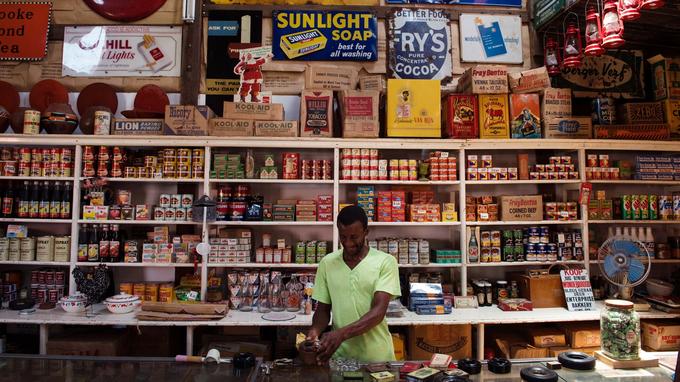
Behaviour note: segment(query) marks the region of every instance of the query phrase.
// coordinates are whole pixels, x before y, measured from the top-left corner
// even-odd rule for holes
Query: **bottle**
[[[46,181],[42,184],[40,192],[39,211],[39,217],[42,219],[48,219],[50,216],[50,201],[49,182]]]
[[[622,236],[622,231],[621,227],[616,227],[615,230],[615,236]]]
[[[646,248],[652,259],[656,256],[655,245],[655,239],[651,227],[647,227],[646,230],[645,238],[644,243],[645,241]]]
[[[476,236],[476,232],[473,228],[471,231],[471,236],[468,245],[468,262],[471,263],[475,263],[479,262],[479,248]]]
[[[77,262],[88,262],[88,254],[89,232],[89,227],[87,224],[83,224],[79,230],[78,245]]]
[[[93,224],[91,230],[89,237],[88,244],[88,262],[99,262],[99,243],[100,237],[99,232],[99,228],[97,224]]]
[[[14,188],[12,183],[10,180],[8,187],[5,192],[2,198],[2,216],[6,218],[12,217],[14,213],[14,205],[15,201],[14,192]]]
[[[61,182],[55,182],[54,188],[52,190],[52,194],[50,200],[49,217],[52,219],[59,219],[61,215],[61,196],[62,198],[61,191]]]
[[[71,219],[71,207],[72,187],[70,183],[66,182],[64,189],[61,196],[60,211],[60,219]]]
[[[519,290],[518,286],[517,281],[511,281],[510,292],[509,291],[510,298],[518,298],[519,296]]]
[[[102,228],[100,233],[99,242],[99,258],[100,262],[110,262],[109,251],[110,246],[109,241],[109,229],[108,225],[104,224],[100,227]]]
[[[19,207],[17,212],[18,218],[25,218],[29,217],[30,205],[30,197],[29,182],[24,180],[23,185],[19,199]]]
[[[40,196],[40,187],[38,181],[34,181],[31,187],[30,196],[29,200],[30,200],[29,210],[28,217],[31,218],[39,218]]]
[[[120,245],[119,224],[112,224],[109,234],[109,257],[111,262],[120,262]]]
[[[614,236],[614,228],[610,226],[608,229],[608,234],[607,238],[610,238]]]
[[[638,227],[637,232],[637,237],[639,242],[641,253],[644,253],[647,245],[646,246],[645,237],[645,232],[644,227]]]

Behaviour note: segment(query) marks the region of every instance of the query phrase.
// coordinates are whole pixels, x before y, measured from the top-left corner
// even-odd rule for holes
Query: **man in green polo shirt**
[[[385,320],[385,316],[389,301],[400,296],[400,288],[398,266],[395,258],[388,254],[368,247],[366,239],[368,232],[368,224],[367,217],[363,209],[357,206],[349,206],[342,209],[337,218],[337,225],[342,248],[324,257],[320,263],[317,271],[313,293],[313,298],[318,301],[318,307],[314,314],[312,326],[307,335],[308,340],[320,339],[320,348],[317,359],[322,365],[331,357],[342,358],[349,358],[364,362],[395,361],[392,339]],[[323,333],[332,317],[332,331]]]

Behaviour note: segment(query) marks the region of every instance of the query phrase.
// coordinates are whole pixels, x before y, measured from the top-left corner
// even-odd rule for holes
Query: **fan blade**
[[[613,242],[612,242],[611,246],[613,251],[624,253],[628,255],[639,255],[640,250],[637,244],[631,241],[627,240],[618,240]]]
[[[623,273],[621,268],[619,264],[615,260],[615,256],[608,256],[604,258],[603,267],[604,272],[608,279],[615,283],[620,284],[622,283],[622,277]]]
[[[628,279],[630,283],[634,283],[640,280],[644,276],[646,269],[644,264],[640,260],[633,258],[628,259],[630,262],[628,275]]]

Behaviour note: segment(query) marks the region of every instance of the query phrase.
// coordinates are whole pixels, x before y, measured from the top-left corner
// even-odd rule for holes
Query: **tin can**
[[[40,111],[34,110],[29,109],[24,111],[23,134],[28,135],[38,135],[40,132],[40,123],[41,115]]]
[[[552,262],[557,261],[557,252],[558,252],[557,248],[557,244],[553,243],[548,243],[547,246],[547,251],[548,249],[547,256],[547,261]]]
[[[84,146],[83,149],[83,160],[86,161],[91,161],[95,159],[93,146]]]
[[[680,194],[674,194],[673,197],[673,215],[675,220],[680,220]]]
[[[615,102],[613,98],[605,97],[599,97],[592,100],[592,121],[594,125],[611,125],[616,124],[616,107]]]
[[[165,220],[165,214],[167,207],[155,207],[154,210],[154,220],[160,221]]]
[[[53,303],[57,303],[58,301],[58,290],[55,288],[50,288],[52,289],[48,289],[48,302]]]
[[[127,178],[138,178],[139,176],[138,168],[134,166],[130,166],[125,168],[124,177]]]
[[[543,243],[540,243],[536,245],[536,261],[540,261],[543,262],[547,261],[547,257],[548,251],[547,244]]]
[[[658,196],[654,194],[650,194],[649,197],[649,219],[652,220],[657,220],[659,219],[658,212],[659,207],[658,202]]]
[[[192,150],[191,158],[192,162],[192,164],[198,164],[203,165],[205,162],[205,154],[204,149],[198,148],[196,148]]]
[[[529,227],[528,230],[528,243],[534,244],[538,244],[540,241],[540,229],[537,227]]]
[[[102,161],[106,161],[110,160],[109,151],[108,147],[106,146],[100,146],[99,149],[98,153],[97,158],[100,162]]]
[[[54,273],[55,285],[60,286],[60,285],[63,286],[65,281],[65,273],[62,271],[55,271]]]
[[[492,247],[491,250],[491,256],[490,261],[493,262],[501,262],[502,260],[501,248],[499,247]]]
[[[673,220],[673,197],[669,195],[660,195],[658,203],[659,205],[659,218],[662,220]]]
[[[632,220],[634,216],[633,212],[632,197],[631,195],[623,195],[622,198],[622,205],[623,219],[626,220]]]
[[[48,297],[48,290],[45,288],[40,288],[39,290],[38,288],[37,298],[37,302],[40,303],[46,302]]]
[[[640,195],[631,195],[632,215],[632,219],[634,220],[638,220],[641,218],[640,201]]]
[[[502,257],[502,261],[509,262],[514,262],[515,258],[514,246],[512,245],[505,245],[503,248]]]
[[[191,208],[193,204],[193,195],[191,194],[182,194],[180,203],[182,208]]]
[[[146,285],[143,283],[134,283],[133,286],[133,294],[141,299],[143,299],[145,294]]]
[[[133,295],[134,292],[132,283],[120,283],[119,287],[119,291],[120,293],[124,293],[129,295]]]
[[[537,244],[527,243],[529,244],[524,245],[524,260],[529,261],[536,261],[537,251]]]
[[[485,263],[487,263],[491,261],[491,249],[489,248],[482,248],[480,252],[481,254],[480,258],[480,262]]]
[[[161,194],[159,200],[159,206],[162,207],[171,207],[171,203],[172,199],[171,194]]]
[[[649,200],[649,196],[645,194],[641,195],[639,195],[640,205],[640,219],[643,220],[647,220],[650,218],[649,213],[649,209],[650,205]]]
[[[111,112],[99,110],[94,112],[94,135],[110,135],[111,119]]]

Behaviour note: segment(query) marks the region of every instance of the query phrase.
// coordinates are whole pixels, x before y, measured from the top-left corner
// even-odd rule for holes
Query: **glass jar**
[[[283,290],[283,288],[280,282],[272,283],[270,289],[270,302],[271,310],[275,312],[280,312],[285,310],[284,295],[285,293],[287,298],[287,292]]]
[[[260,294],[258,298],[257,307],[259,313],[269,313],[271,310],[271,303],[272,299],[271,292],[271,288],[269,284],[265,283],[261,288]]]
[[[603,352],[607,355],[617,360],[630,360],[639,359],[640,339],[640,321],[639,316],[634,310],[634,305],[632,302],[623,300],[605,300],[605,306],[601,312],[600,326],[601,328],[601,344]]]
[[[496,288],[495,303],[498,303],[498,301],[509,298],[509,293],[508,282],[504,280],[500,280],[496,282]]]

